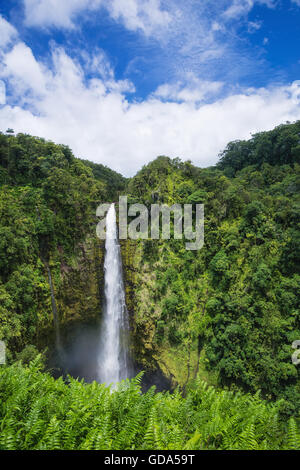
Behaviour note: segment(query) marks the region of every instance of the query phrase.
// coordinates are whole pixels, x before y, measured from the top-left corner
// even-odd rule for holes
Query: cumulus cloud
[[[11,85],[13,85],[16,93],[20,99],[23,93],[30,89],[34,92],[35,95],[45,93],[45,86],[46,74],[43,70],[41,64],[36,61],[30,48],[23,43],[21,42],[16,44],[11,51],[4,55],[3,61],[4,69],[1,76],[12,79]]]
[[[0,130],[12,127],[17,132],[25,132],[70,145],[76,156],[103,163],[127,175],[132,175],[144,164],[161,154],[188,159],[201,166],[211,165],[217,161],[217,156],[229,140],[250,137],[250,133],[270,128],[288,120],[292,121],[299,118],[300,81],[287,86],[241,91],[225,98],[217,98],[208,104],[199,103],[199,97],[208,92],[217,92],[220,84],[198,82],[199,90],[197,95],[197,79],[191,91],[185,90],[175,84],[165,86],[139,104],[127,102],[125,91],[126,86],[117,80],[102,56],[87,58],[84,66],[80,66],[60,48],[53,48],[51,69],[40,63],[24,43],[18,43],[2,57],[4,65],[0,77],[9,83],[15,83],[10,92],[8,103],[0,107]],[[87,81],[85,67],[92,67],[100,72]]]
[[[18,34],[15,28],[7,21],[0,14],[0,48],[4,48],[12,42],[18,35]]]
[[[158,27],[167,36],[166,54],[162,60],[175,63],[171,75],[164,74],[164,82],[142,102],[129,101],[128,94],[136,90],[131,80],[118,80],[104,51],[100,49],[77,51],[77,60],[69,56],[62,47],[52,46],[52,59],[46,63],[36,59],[31,49],[18,39],[16,30],[0,16],[0,44],[4,45],[0,54],[0,129],[14,128],[16,132],[25,132],[70,145],[76,156],[100,162],[127,175],[132,175],[144,164],[161,154],[189,159],[199,166],[213,165],[218,159],[218,154],[230,140],[249,138],[251,132],[269,129],[287,120],[292,121],[300,118],[300,82],[295,82],[290,85],[246,90],[236,88],[229,92],[225,79],[211,79],[202,64],[222,57],[222,72],[225,68],[223,57],[232,65],[239,67],[240,60],[233,61],[227,43],[222,42],[227,21],[247,13],[256,2],[272,7],[274,2],[270,0],[224,0],[203,2],[194,15],[194,6],[199,4],[198,0],[187,0],[178,8],[178,0],[113,0],[106,2],[97,0],[24,0],[27,25],[35,26],[74,28],[76,17],[85,10],[90,11],[105,7],[115,21],[122,22],[129,30],[139,30],[149,36]],[[252,29],[259,25],[252,23]]]

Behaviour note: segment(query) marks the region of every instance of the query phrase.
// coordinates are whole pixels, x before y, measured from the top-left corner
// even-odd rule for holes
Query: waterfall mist
[[[66,329],[56,330],[59,334],[56,338],[56,343],[49,353],[48,367],[52,370],[52,374],[56,377],[70,375],[76,378],[83,379],[88,382],[95,380],[99,382],[114,385],[124,379],[133,377],[145,367],[130,359],[129,351],[129,326],[128,313],[126,308],[121,255],[117,227],[115,207],[112,203],[106,217],[106,231],[104,273],[104,293],[105,300],[100,324],[94,321],[87,323],[82,322],[68,326]],[[142,390],[145,391],[154,384],[159,391],[172,389],[171,383],[162,373],[159,369],[146,371],[142,380]],[[57,338],[61,346],[57,347]],[[54,307],[55,318],[56,311]]]
[[[129,326],[128,317],[125,300],[125,294],[122,273],[122,266],[116,219],[115,205],[113,203],[107,212],[106,223],[105,262],[104,261],[105,301],[100,338],[100,345],[98,357],[98,381],[110,384],[114,384],[130,376],[129,356],[128,352]]]

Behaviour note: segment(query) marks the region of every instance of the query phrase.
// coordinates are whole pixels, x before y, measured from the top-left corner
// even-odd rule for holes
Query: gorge
[[[241,429],[229,445],[263,447],[266,434],[256,419],[264,409],[266,430],[275,412],[280,430],[268,445],[283,446],[289,422],[291,436],[295,434],[295,421],[288,421],[299,415],[300,408],[299,367],[291,361],[292,344],[300,338],[299,310],[299,122],[280,126],[271,131],[254,135],[251,140],[229,143],[216,167],[198,168],[190,162],[161,156],[144,167],[132,178],[126,179],[105,167],[75,158],[69,148],[23,134],[0,136],[0,339],[6,343],[7,367],[0,368],[0,400],[18,403],[18,379],[23,381],[22,395],[34,414],[33,389],[44,389],[47,405],[40,405],[55,420],[56,406],[52,405],[52,390],[56,390],[58,403],[63,393],[66,409],[57,418],[63,427],[66,419],[73,427],[69,413],[70,399],[78,409],[78,445],[107,448],[113,441],[117,447],[134,444],[141,424],[140,445],[162,448],[164,439],[176,447],[176,421],[181,423],[180,446],[188,445],[186,439],[193,439],[193,447],[229,446],[226,440],[220,441],[210,433],[213,425],[230,435],[230,416],[240,416]],[[138,202],[149,208],[153,202],[160,204],[205,204],[205,243],[202,249],[191,251],[185,249],[184,240],[145,239],[116,241],[116,216],[113,202],[126,193],[130,204]],[[120,437],[115,434],[115,420],[121,419],[117,408],[124,405],[125,422],[130,408],[114,388],[110,398],[100,383],[114,383],[125,377],[134,377],[128,384],[128,400],[141,410],[133,427],[128,429],[123,421],[119,423]],[[98,433],[100,415],[111,419],[106,440],[97,442],[81,435],[81,411],[87,406],[95,406],[91,412],[91,432]],[[106,225],[113,236],[105,243],[96,236],[96,207],[105,201],[110,207]],[[248,418],[256,429],[256,445],[246,440]],[[152,384],[157,385],[157,391],[179,388],[172,394],[153,396]],[[223,399],[226,404],[217,422],[213,411]],[[171,413],[174,405],[179,414],[175,420],[163,413]],[[165,425],[174,424],[174,434],[167,434]],[[141,394],[141,369],[147,379]],[[116,407],[109,418],[107,400]],[[16,383],[14,399],[10,400],[11,383]],[[10,441],[12,434],[9,425],[3,435]],[[197,429],[209,437],[204,441],[199,440]],[[48,435],[36,429],[42,443]],[[193,413],[195,426],[184,419]],[[104,400],[101,414],[97,407],[98,399]],[[129,355],[132,360],[132,368],[125,365]],[[124,352],[129,333],[128,356]],[[57,343],[64,352],[57,356]],[[16,427],[23,420],[16,417]],[[11,414],[18,414],[16,405]]]

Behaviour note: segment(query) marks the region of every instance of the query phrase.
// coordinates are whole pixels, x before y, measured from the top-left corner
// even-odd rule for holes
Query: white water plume
[[[125,300],[125,295],[122,274],[122,268],[120,248],[117,229],[115,205],[111,204],[106,216],[106,231],[105,254],[104,270],[105,284],[105,302],[101,332],[99,356],[98,357],[98,365],[99,379],[102,383],[111,384],[115,384],[129,377],[128,339],[129,333],[129,328],[128,317]]]

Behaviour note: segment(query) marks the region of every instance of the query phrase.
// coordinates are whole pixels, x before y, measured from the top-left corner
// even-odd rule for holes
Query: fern
[[[296,421],[292,418],[290,418],[288,426],[287,441],[287,449],[292,450],[300,450],[300,433],[297,427]]]
[[[287,426],[279,418],[280,402],[270,404],[262,400],[258,394],[253,395],[218,390],[197,379],[184,399],[178,389],[173,393],[156,393],[154,386],[146,393],[141,393],[141,374],[131,381],[124,381],[114,390],[96,383],[87,384],[68,377],[68,384],[61,379],[55,380],[48,374],[40,372],[39,362],[35,361],[28,368],[17,364],[0,368],[0,449],[93,449],[97,450],[128,449],[172,450],[223,449],[300,449],[299,427],[295,419],[291,418]]]

